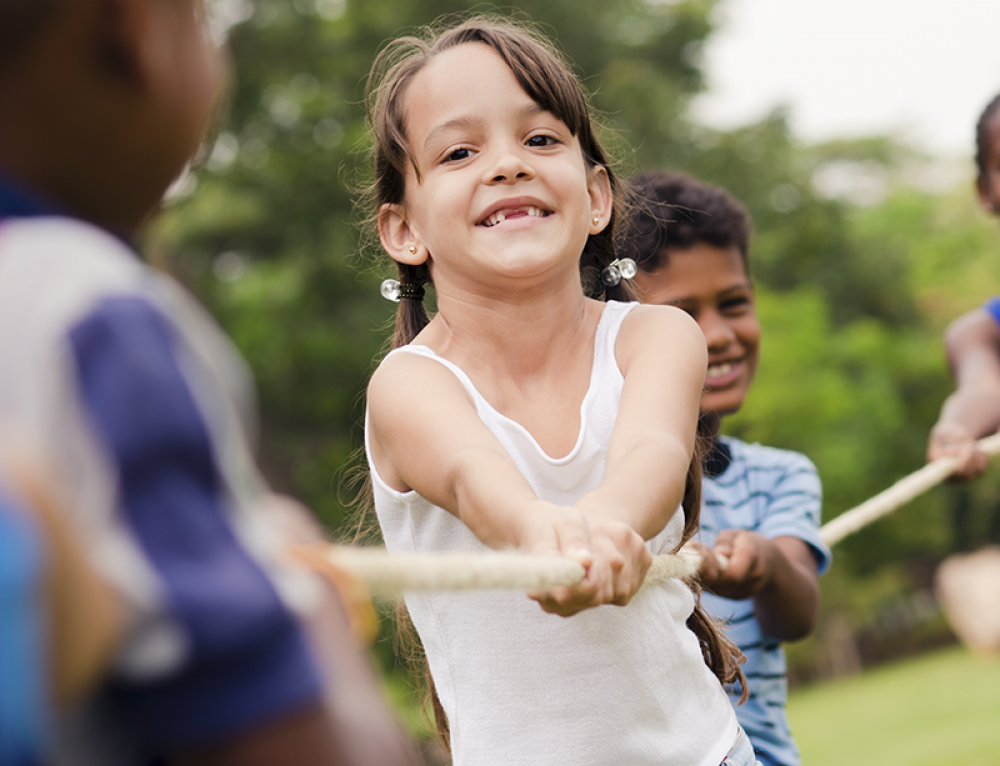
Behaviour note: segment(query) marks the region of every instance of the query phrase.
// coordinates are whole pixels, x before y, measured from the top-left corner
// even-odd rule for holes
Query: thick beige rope
[[[954,457],[944,457],[926,465],[855,508],[845,512],[822,527],[821,531],[822,539],[827,545],[832,546],[851,534],[912,500],[929,489],[942,482],[954,472],[959,462]],[[988,455],[1000,454],[1000,432],[979,441],[978,447]]]
[[[390,554],[383,548],[371,547],[327,546],[323,554],[329,564],[362,580],[371,591],[394,596],[405,590],[545,589],[559,585],[573,585],[584,576],[584,568],[578,563],[566,558],[505,552],[440,554],[426,553]],[[821,534],[825,544],[832,546],[851,534],[905,504],[950,476],[957,467],[957,459],[948,457],[930,463],[857,507],[842,514],[822,527]],[[674,577],[689,578],[697,573],[701,555],[695,549],[685,549],[676,554],[656,556],[643,585],[660,584]],[[979,441],[979,448],[988,455],[1000,454],[1000,433]]]
[[[430,553],[390,554],[382,547],[330,546],[326,554],[329,563],[358,577],[374,592],[391,596],[406,590],[540,589],[576,583],[584,576],[584,567],[578,563],[562,557],[503,552],[435,554]],[[643,585],[658,584],[675,577],[692,577],[697,571],[700,558],[696,551],[683,550],[677,554],[656,556]]]

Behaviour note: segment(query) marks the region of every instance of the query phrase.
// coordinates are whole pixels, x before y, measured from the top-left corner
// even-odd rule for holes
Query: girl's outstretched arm
[[[548,611],[569,615],[586,608],[614,601],[615,589],[610,581],[609,550],[619,566],[638,573],[639,584],[651,560],[640,537],[624,527],[615,531],[616,544],[610,545],[602,532],[596,547],[591,538],[592,525],[581,509],[560,506],[540,500],[494,435],[479,417],[468,394],[451,372],[435,361],[403,353],[386,359],[373,376],[368,390],[370,447],[375,468],[386,483],[400,491],[415,490],[423,497],[460,518],[483,543],[495,549],[513,548],[574,558],[586,567],[589,574],[576,586],[529,594]]]
[[[686,475],[693,452],[701,396],[707,364],[707,349],[703,334],[695,321],[683,311],[669,307],[643,305],[633,310],[623,323],[616,347],[616,358],[625,380],[620,407],[610,446],[605,481],[576,504],[593,523],[599,520],[625,523],[648,540],[662,530],[683,499]]]
[[[630,562],[642,560],[637,552],[632,558],[619,555],[640,540],[652,538],[663,529],[683,499],[686,478],[694,448],[700,399],[707,365],[707,346],[698,324],[681,310],[662,306],[639,306],[624,320],[616,346],[616,358],[624,379],[621,401],[610,445],[605,478],[601,485],[574,505],[587,517],[593,550],[600,554],[599,564],[607,562],[608,572],[596,576],[610,592],[605,599],[619,605],[627,604],[641,586],[647,569]]]

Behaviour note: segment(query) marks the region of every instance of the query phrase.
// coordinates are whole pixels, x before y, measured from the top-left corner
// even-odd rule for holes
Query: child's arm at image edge
[[[958,388],[944,403],[938,421],[932,429],[928,447],[928,459],[933,460],[949,455],[957,456],[961,464],[955,476],[961,479],[975,478],[986,469],[988,457],[975,448],[974,440],[995,432],[1000,424],[1000,327],[992,315],[981,307],[960,317],[949,326],[945,338],[945,345],[951,370]]]

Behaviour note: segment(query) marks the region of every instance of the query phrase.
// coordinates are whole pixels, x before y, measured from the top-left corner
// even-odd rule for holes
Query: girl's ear
[[[609,224],[613,208],[613,196],[607,169],[601,165],[597,165],[590,169],[590,176],[588,182],[588,189],[590,200],[591,219],[590,224],[590,233],[595,234],[600,232]]]
[[[421,246],[415,233],[411,228],[403,206],[396,204],[385,204],[380,209],[378,215],[378,228],[380,239],[385,250],[395,261],[410,265],[418,265],[426,262],[428,255],[427,249]]]

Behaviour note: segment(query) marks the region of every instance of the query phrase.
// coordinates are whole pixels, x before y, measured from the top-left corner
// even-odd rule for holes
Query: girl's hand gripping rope
[[[545,611],[568,617],[588,608],[605,604],[626,605],[639,589],[652,562],[652,557],[641,536],[622,522],[591,519],[577,508],[558,506],[538,501],[526,516],[522,549],[535,554],[563,556],[577,561],[585,567],[586,573],[582,581],[570,586],[559,586],[546,590],[530,590],[528,596],[538,601]]]

